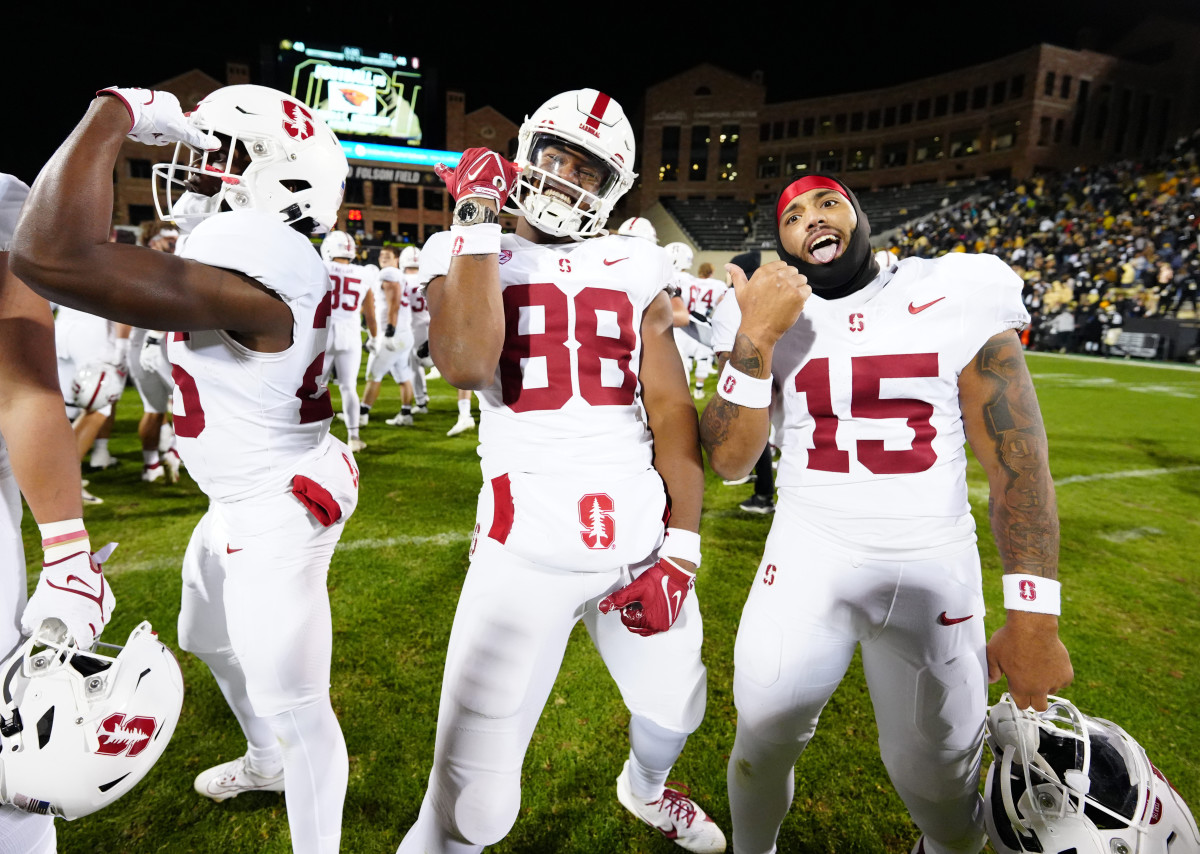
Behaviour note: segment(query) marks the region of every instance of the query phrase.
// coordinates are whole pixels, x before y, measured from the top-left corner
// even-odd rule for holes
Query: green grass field
[[[1077,680],[1064,694],[1087,713],[1115,720],[1137,738],[1180,792],[1200,812],[1200,573],[1197,568],[1200,505],[1200,371],[1183,367],[1032,354],[1027,355],[1045,413],[1062,524],[1063,638],[1072,655]],[[361,499],[334,558],[329,580],[335,628],[332,693],[350,751],[350,777],[343,824],[343,852],[391,854],[416,815],[430,767],[443,653],[464,572],[480,477],[473,432],[447,438],[456,411],[454,389],[434,380],[430,409],[411,429],[383,424],[395,411],[395,386],[388,386],[363,436]],[[627,752],[627,711],[581,627],[574,638],[525,762],[522,816],[508,839],[488,850],[499,852],[671,852],[681,850],[632,818],[616,801],[614,783]],[[187,690],[181,722],[164,756],[134,791],[101,813],[59,827],[59,854],[264,853],[291,851],[282,794],[245,795],[218,805],[193,793],[190,783],[197,771],[242,754],[245,743],[212,679],[198,659],[179,653]],[[143,484],[135,426],[142,408],[131,386],[122,400],[110,448],[122,461],[118,468],[85,475],[106,503],[85,511],[94,546],[120,541],[109,570],[118,605],[105,639],[118,643],[144,618],[174,650],[183,549],[207,502],[186,474],[179,484]],[[822,724],[797,770],[796,800],[780,835],[781,852],[907,852],[917,835],[881,766],[867,690],[856,661],[822,717]],[[729,835],[724,769],[737,724],[732,695],[733,647],[739,616],[771,520],[738,510],[751,486],[726,487],[709,472],[703,525],[704,563],[696,583],[705,622],[705,658],[709,671],[708,712],[673,771]],[[1002,617],[999,562],[986,525],[986,479],[973,465],[970,491],[980,531],[990,632]],[[27,554],[40,556],[35,527],[25,514]]]

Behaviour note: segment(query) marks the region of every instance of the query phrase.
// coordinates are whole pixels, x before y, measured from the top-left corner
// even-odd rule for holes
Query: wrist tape
[[[450,230],[453,237],[451,256],[468,255],[479,255],[500,254],[501,227],[499,223],[480,223],[471,226],[452,225]]]
[[[717,386],[717,394],[729,402],[748,408],[763,409],[769,407],[772,397],[772,383],[770,377],[762,379],[752,377],[734,368],[731,363],[726,362]]]
[[[1061,584],[1056,580],[1028,574],[1015,573],[1003,575],[1004,609],[1056,615],[1061,613]]]

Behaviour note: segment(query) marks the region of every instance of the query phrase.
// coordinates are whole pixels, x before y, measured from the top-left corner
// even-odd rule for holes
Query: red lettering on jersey
[[[732,393],[737,383],[736,378],[731,374],[725,376],[725,379],[723,385],[723,391],[727,394]]]
[[[559,266],[560,272],[567,273],[571,273],[571,267],[570,260],[566,258],[561,258],[563,259],[559,259]]]
[[[860,332],[864,330],[863,318],[863,314],[859,313],[853,313],[849,315],[849,330],[853,332]]]
[[[774,564],[767,564],[764,571],[763,583],[769,586],[773,585],[777,568]]]
[[[98,742],[97,755],[119,756],[126,753],[131,757],[136,757],[148,746],[156,728],[156,722],[153,717],[139,716],[128,718],[122,713],[113,713],[104,719],[97,730]]]
[[[1032,581],[1024,578],[1019,584],[1019,594],[1021,599],[1028,601],[1035,601],[1037,597],[1036,584]]]
[[[609,495],[601,493],[591,493],[583,496],[578,502],[579,520],[583,528],[581,539],[589,549],[598,550],[613,548],[615,544],[615,520],[614,516],[615,506],[613,500]]]
[[[350,458],[346,453],[342,453],[342,456],[350,471],[353,484],[356,488],[359,486],[359,470],[355,467]]]

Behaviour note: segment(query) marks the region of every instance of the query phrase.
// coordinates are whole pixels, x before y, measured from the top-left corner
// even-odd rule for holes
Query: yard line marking
[[[1117,366],[1118,365],[1134,365],[1154,368],[1192,372],[1200,371],[1200,366],[1186,363],[1167,362],[1156,360],[1130,360],[1114,358],[1103,358],[1073,354],[1064,354],[1041,351],[1025,351],[1024,356],[1029,357],[1048,358],[1087,362],[1092,364]]]
[[[1122,543],[1141,538],[1145,536],[1161,535],[1163,532],[1159,529],[1151,527],[1140,527],[1131,529],[1098,534],[1099,537],[1107,541],[1115,543]]]
[[[339,542],[334,551],[345,551],[365,549],[380,549],[397,546],[417,546],[426,545],[443,546],[469,541],[471,536],[469,532],[446,532],[437,534],[424,536],[403,535],[385,538],[366,538],[355,540]]]
[[[1101,480],[1119,479],[1141,477],[1153,477],[1168,474],[1172,474],[1200,470],[1200,465],[1192,465],[1168,468],[1142,469],[1071,476],[1053,481],[1056,487],[1079,483],[1091,482]]]

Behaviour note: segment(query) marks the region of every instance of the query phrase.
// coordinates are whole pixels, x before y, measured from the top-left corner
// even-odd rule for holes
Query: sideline
[[[1200,365],[1175,362],[1166,362],[1159,360],[1147,360],[1091,356],[1080,354],[1064,354],[1045,351],[1025,350],[1023,354],[1027,357],[1040,357],[1085,362],[1091,364],[1117,366],[1136,366],[1188,372],[1200,372]]]

